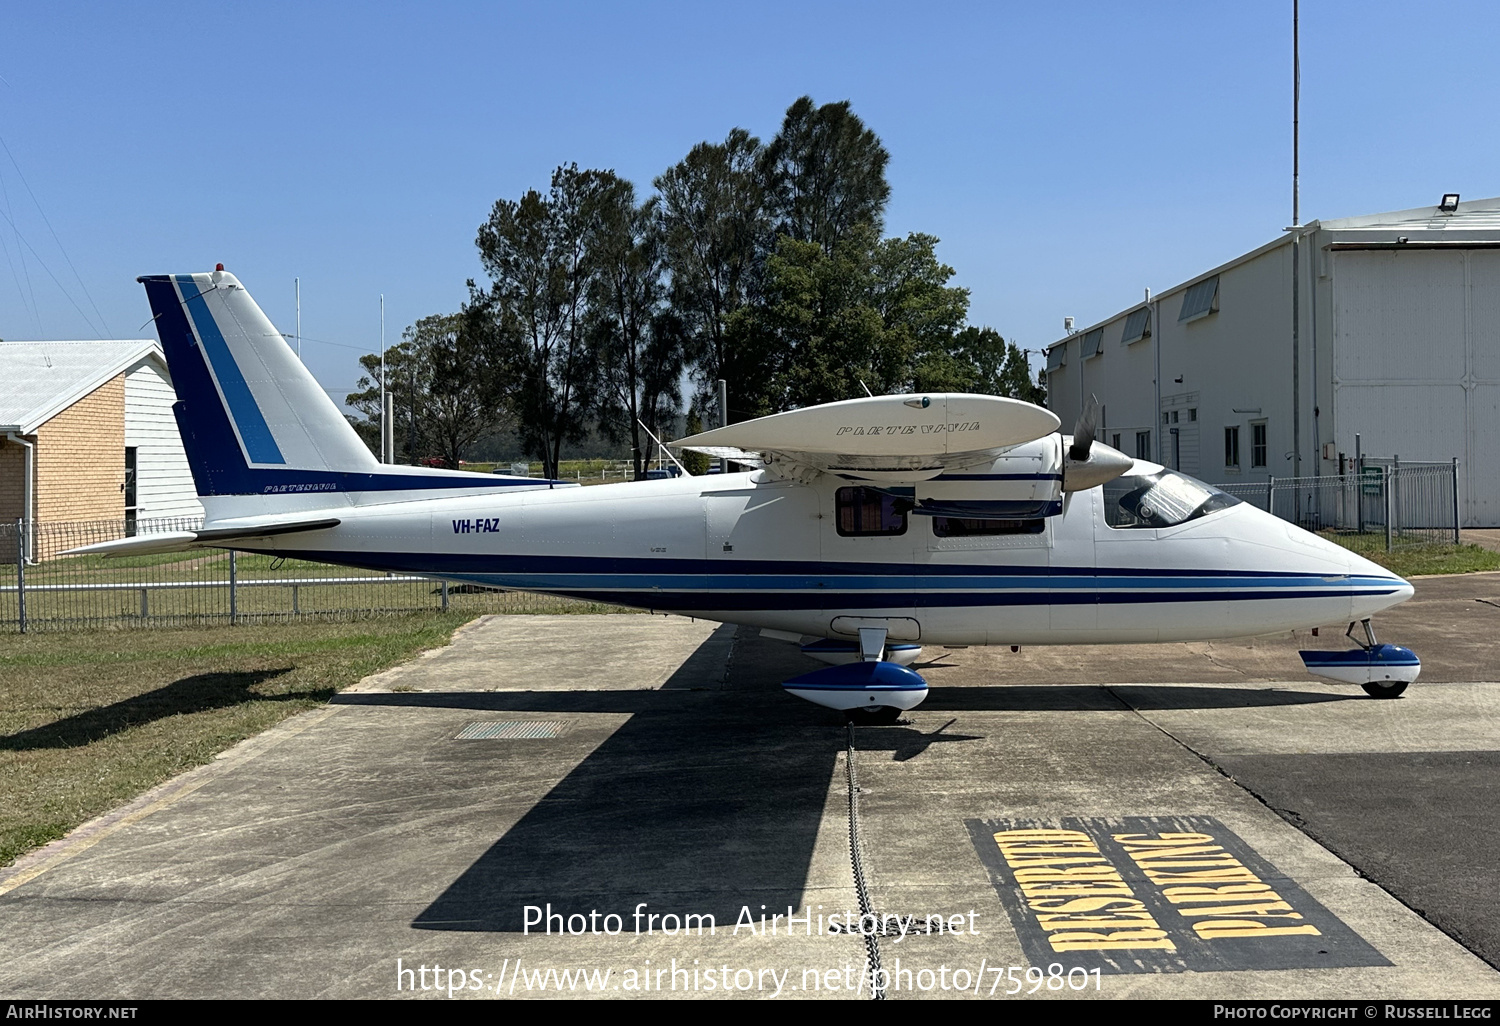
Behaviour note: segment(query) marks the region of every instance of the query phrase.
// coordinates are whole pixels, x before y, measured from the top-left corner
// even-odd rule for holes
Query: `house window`
[[[1081,350],[1085,359],[1100,355],[1103,351],[1104,328],[1100,327],[1089,331],[1082,339]]]
[[[933,533],[938,538],[979,536],[983,535],[1038,534],[1044,530],[1045,521],[1040,519],[1006,520],[933,517]]]
[[[1188,413],[1188,418],[1189,422],[1196,422],[1198,418],[1197,415],[1198,412],[1196,408],[1189,408]]]
[[[1137,459],[1149,460],[1151,456],[1151,432],[1147,431],[1138,431],[1136,434],[1136,450],[1135,455]]]
[[[1263,468],[1267,466],[1268,460],[1267,426],[1264,421],[1251,424],[1252,436],[1252,447],[1251,466],[1255,468]]]
[[[1150,318],[1150,307],[1143,307],[1132,312],[1125,320],[1120,344],[1129,345],[1151,335]]]
[[[1240,440],[1240,431],[1239,426],[1225,427],[1225,467],[1237,469],[1240,465],[1240,454],[1239,450]]]
[[[1121,444],[1121,433],[1114,433],[1112,436],[1112,447],[1117,450],[1120,450]]]
[[[137,447],[126,447],[124,451],[124,481],[123,488],[124,498],[125,532],[127,536],[134,536],[136,532],[137,510]]]
[[[836,495],[837,534],[848,537],[869,536],[891,536],[904,534],[907,528],[907,511],[911,505],[910,500],[901,500],[896,496],[873,489],[860,487],[838,488]],[[897,511],[897,502],[903,507]]]
[[[1049,372],[1061,369],[1066,364],[1066,341],[1054,345],[1047,350],[1047,363],[1046,368]]]
[[[1190,322],[1207,316],[1218,309],[1218,275],[1197,283],[1187,289],[1184,295],[1178,319],[1180,323]]]

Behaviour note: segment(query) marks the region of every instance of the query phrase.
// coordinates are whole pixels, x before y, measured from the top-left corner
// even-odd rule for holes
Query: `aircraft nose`
[[[1352,577],[1360,579],[1370,586],[1366,589],[1362,588],[1355,600],[1355,610],[1357,618],[1367,616],[1405,601],[1414,595],[1414,586],[1408,581],[1386,568],[1351,551],[1347,553],[1348,572]]]

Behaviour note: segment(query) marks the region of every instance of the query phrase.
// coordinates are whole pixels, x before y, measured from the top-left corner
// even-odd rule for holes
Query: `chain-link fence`
[[[1313,532],[1328,536],[1357,551],[1373,549],[1391,550],[1437,544],[1458,544],[1460,527],[1456,460],[1446,463],[1415,463],[1368,457],[1350,463],[1343,474],[1316,477],[1271,478],[1265,482],[1220,484],[1220,489]]]
[[[86,627],[148,627],[318,617],[341,618],[431,610],[455,610],[482,613],[620,612],[619,607],[520,592],[507,592],[471,585],[452,585],[425,577],[360,570],[314,562],[214,549],[117,557],[61,554],[73,548],[135,535],[197,529],[202,520],[164,519],[134,521],[14,522],[0,526],[0,629],[27,631],[76,629]]]

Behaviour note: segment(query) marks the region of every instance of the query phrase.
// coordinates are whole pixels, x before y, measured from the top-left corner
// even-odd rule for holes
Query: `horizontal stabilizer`
[[[271,518],[249,518],[239,523],[220,521],[215,527],[203,530],[150,533],[118,540],[84,546],[66,551],[62,555],[89,554],[111,556],[143,555],[187,550],[198,547],[233,547],[232,542],[241,540],[332,528],[340,524],[339,518],[326,518],[278,521]]]

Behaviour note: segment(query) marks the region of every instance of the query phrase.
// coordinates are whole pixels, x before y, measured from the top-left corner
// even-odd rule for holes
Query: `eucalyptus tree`
[[[936,237],[918,234],[881,240],[868,223],[856,224],[829,254],[817,243],[784,236],[766,264],[764,302],[740,310],[731,321],[730,340],[736,352],[759,355],[761,368],[747,401],[766,412],[858,397],[867,389],[880,394],[910,390],[924,355],[948,351],[967,314],[968,290],[947,284],[955,271],[935,257]]]
[[[684,326],[700,403],[712,402],[714,382],[721,377],[735,380],[734,361],[726,346],[726,331],[730,316],[757,296],[757,268],[772,239],[765,207],[760,165],[763,149],[758,139],[737,127],[720,143],[703,142],[695,146],[684,159],[653,180],[660,197],[657,212],[671,286],[671,306]]]
[[[642,479],[651,444],[642,427],[659,437],[664,422],[675,418],[680,401],[685,335],[681,319],[664,308],[667,291],[662,236],[658,221],[658,199],[636,204],[634,185],[609,173],[601,193],[589,246],[593,272],[589,296],[592,335],[602,377],[599,399],[600,426],[610,436],[631,438],[635,478]]]
[[[483,322],[497,361],[513,369],[510,392],[524,450],[542,460],[545,476],[556,477],[563,443],[583,438],[597,402],[598,368],[587,325],[587,300],[594,271],[590,251],[595,222],[614,176],[608,172],[583,170],[575,164],[557,168],[546,195],[531,189],[517,201],[498,200],[477,235],[476,243],[490,286],[471,289],[470,316]]]
[[[816,106],[810,97],[802,96],[788,108],[780,131],[760,155],[761,177],[765,185],[767,206],[778,234],[819,245],[829,255],[857,224],[868,224],[879,234],[890,189],[884,173],[890,157],[878,138],[851,109],[849,100]]]
[[[497,354],[484,335],[485,325],[476,323],[469,314],[441,314],[425,317],[405,329],[401,342],[385,351],[385,390],[392,396],[395,419],[392,434],[408,464],[427,458],[440,458],[445,465],[456,468],[476,441],[488,434],[507,409],[508,369],[494,360]],[[378,449],[382,361],[376,353],[360,357],[366,373],[357,383],[361,391],[347,395],[346,402],[365,414],[369,432]]]
[[[1045,404],[1045,389],[1032,375],[1026,355],[1014,342],[1007,341],[993,328],[968,325],[945,343],[930,347],[919,355],[913,382],[914,389],[920,391],[958,391],[997,395],[1039,404]]]

